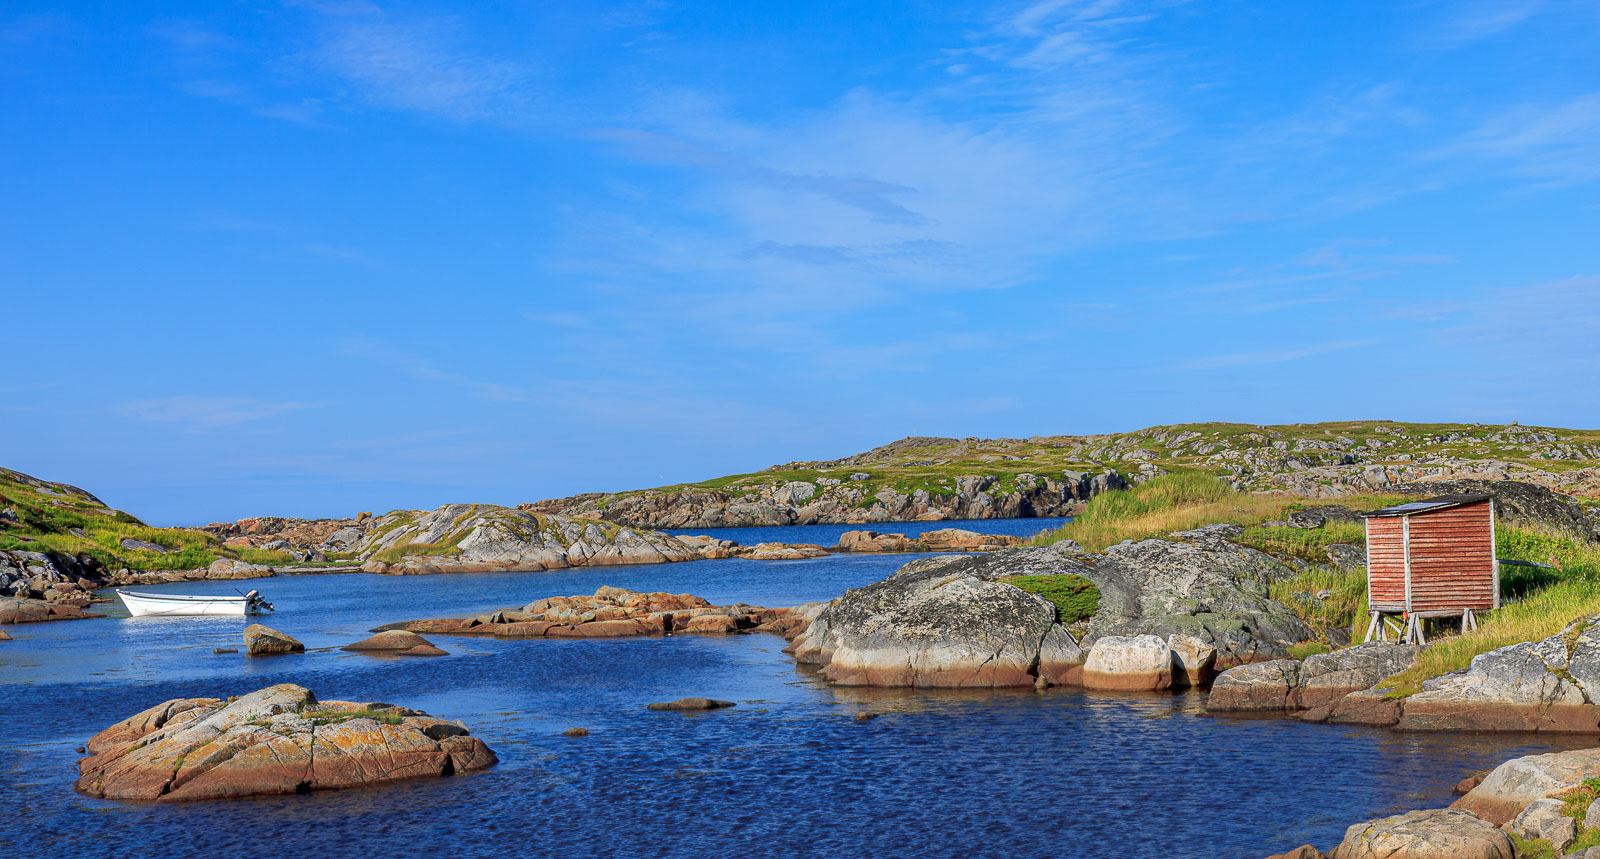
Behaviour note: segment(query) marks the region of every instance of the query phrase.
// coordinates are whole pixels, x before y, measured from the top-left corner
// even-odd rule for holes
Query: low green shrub
[[[1096,613],[1101,595],[1097,587],[1084,577],[1074,574],[1057,575],[1029,575],[1006,577],[1003,581],[1027,592],[1042,596],[1056,606],[1058,622],[1065,624],[1076,623],[1090,618]]]

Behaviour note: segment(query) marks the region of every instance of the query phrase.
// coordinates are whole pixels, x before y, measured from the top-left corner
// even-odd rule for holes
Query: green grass
[[[1042,596],[1056,606],[1058,621],[1063,624],[1073,624],[1092,617],[1097,610],[1101,594],[1089,580],[1074,574],[1058,575],[1031,575],[1006,577],[1003,581],[1027,592]]]
[[[1280,557],[1293,557],[1315,563],[1327,563],[1327,546],[1337,543],[1365,545],[1365,529],[1363,523],[1331,522],[1322,527],[1309,529],[1290,527],[1247,527],[1242,537],[1234,541]]]
[[[1295,577],[1270,584],[1269,596],[1288,607],[1315,630],[1340,628],[1352,630],[1352,638],[1358,638],[1367,619],[1366,604],[1366,573],[1364,569],[1328,569],[1309,568],[1298,572]],[[1328,597],[1317,599],[1316,594],[1329,591]]]
[[[326,725],[337,724],[355,719],[363,718],[370,719],[389,725],[398,725],[402,723],[404,717],[392,711],[378,711],[366,709],[356,710],[327,710],[307,711],[300,714],[309,720],[315,725]]]
[[[1312,641],[1292,645],[1287,648],[1288,652],[1296,659],[1303,660],[1313,655],[1331,652],[1334,648],[1325,641]]]

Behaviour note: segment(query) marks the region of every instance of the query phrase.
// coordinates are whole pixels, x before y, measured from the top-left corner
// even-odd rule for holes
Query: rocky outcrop
[[[74,605],[28,599],[0,599],[0,625],[62,620],[97,618],[103,615],[91,613]]]
[[[447,653],[416,633],[405,630],[387,630],[341,648],[346,651],[367,653],[379,655],[410,656],[432,656],[447,655]]]
[[[858,685],[971,686],[1083,683],[1086,656],[1077,639],[1056,623],[1054,605],[1003,582],[1012,576],[1078,574],[1101,591],[1098,613],[1089,621],[1085,646],[1109,637],[1132,638],[1149,635],[1162,642],[1170,685],[1174,636],[1193,638],[1197,675],[1221,664],[1238,664],[1288,655],[1287,647],[1315,635],[1291,610],[1267,596],[1270,584],[1294,572],[1264,553],[1231,544],[1209,531],[1187,542],[1152,540],[1115,546],[1103,554],[1082,553],[1073,544],[1009,549],[983,555],[942,557],[913,561],[885,581],[849,592],[828,605],[793,650],[799,660],[822,665],[830,680]],[[1156,675],[1138,671],[1140,687]],[[1202,658],[1202,645],[1214,652]]]
[[[714,606],[702,598],[686,594],[640,593],[614,587],[602,587],[592,596],[551,597],[533,601],[524,606],[504,609],[469,617],[405,621],[381,626],[372,631],[384,634],[392,630],[445,635],[484,635],[505,638],[591,638],[675,634],[730,634],[748,632],[766,632],[789,637],[806,623],[805,608],[764,608],[746,605]]]
[[[492,750],[458,723],[442,720],[417,711],[382,703],[321,702],[305,687],[283,683],[228,701],[210,698],[169,700],[109,727],[89,740],[75,789],[96,798],[168,802],[293,793],[371,786],[408,779],[439,777],[485,769],[497,762]]]
[[[796,637],[791,648],[798,661],[821,666],[828,680],[841,685],[936,687],[999,687],[1065,683],[1081,670],[1085,657],[1076,640],[1056,620],[1056,608],[1046,599],[949,564],[913,562],[882,582],[852,590],[822,608],[807,630]]]
[[[808,463],[825,469],[840,468],[840,477],[821,476],[813,481],[755,480],[747,484],[715,489],[689,488],[610,494],[587,494],[520,505],[529,511],[570,516],[590,516],[634,527],[672,529],[823,524],[846,524],[1062,516],[1075,512],[1096,493],[1129,486],[1127,478],[1115,471],[1091,474],[1068,469],[1039,474],[1023,473],[1003,482],[993,475],[974,473],[951,478],[943,489],[899,488],[874,481],[866,472],[851,472],[842,464]]]
[[[1532,802],[1504,826],[1505,830],[1527,840],[1542,839],[1550,843],[1556,853],[1560,853],[1576,839],[1576,821],[1564,814],[1565,804],[1558,799],[1540,799]]]
[[[147,572],[125,569],[119,570],[110,576],[108,584],[115,586],[130,585],[144,585],[216,580],[244,580],[276,576],[276,572],[272,567],[253,564],[237,559],[221,558],[212,562],[208,567],[188,570],[174,570]]]
[[[0,596],[6,596],[87,607],[90,603],[90,593],[104,577],[104,569],[90,556],[85,554],[79,559],[68,559],[44,553],[27,551],[0,551]]]
[[[1397,727],[1402,730],[1427,730],[1527,731],[1592,733],[1600,730],[1600,615],[1576,621],[1560,633],[1538,642],[1521,642],[1476,656],[1467,670],[1425,680],[1421,691],[1406,698]]]
[[[675,537],[651,531],[636,530],[601,521],[533,513],[488,505],[447,505],[427,513],[397,511],[369,522],[360,550],[366,571],[393,574],[560,569],[570,567],[657,563],[700,559],[699,553]]]
[[[1497,825],[1509,822],[1536,800],[1561,796],[1580,787],[1585,779],[1600,777],[1600,749],[1580,750],[1519,757],[1500,764],[1475,787],[1455,802],[1451,807],[1472,812]]]
[[[260,624],[250,624],[243,632],[243,638],[249,656],[264,656],[305,652],[304,644],[291,636]]]
[[[1369,688],[1412,665],[1422,649],[1416,645],[1372,641],[1358,646],[1310,656],[1303,662],[1292,660],[1278,660],[1230,668],[1216,677],[1206,706],[1211,712],[1320,710],[1322,715],[1314,720],[1325,719],[1346,696]]]
[[[834,551],[856,553],[982,552],[988,552],[1024,544],[1029,541],[1024,537],[984,534],[962,529],[949,528],[929,531],[913,538],[902,534],[882,533],[864,530],[844,532],[839,539]]]

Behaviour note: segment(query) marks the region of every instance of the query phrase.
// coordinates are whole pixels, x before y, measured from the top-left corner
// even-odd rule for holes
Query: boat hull
[[[132,617],[213,616],[243,616],[259,613],[244,596],[220,596],[210,597],[172,596],[134,593],[118,590],[117,594]]]

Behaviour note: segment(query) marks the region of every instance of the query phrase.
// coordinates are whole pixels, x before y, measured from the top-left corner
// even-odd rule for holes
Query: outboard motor
[[[253,611],[275,611],[274,606],[263,598],[257,590],[252,589],[245,595],[248,608]]]

